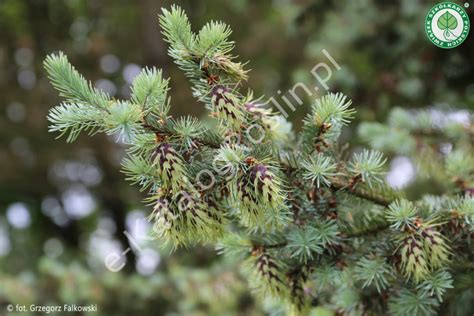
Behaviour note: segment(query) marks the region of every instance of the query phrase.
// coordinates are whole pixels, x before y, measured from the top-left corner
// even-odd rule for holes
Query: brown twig
[[[389,224],[387,223],[382,223],[382,224],[363,230],[358,231],[351,233],[346,234],[347,237],[351,238],[360,237],[368,235],[376,235],[376,234],[385,230],[389,228]]]
[[[285,242],[277,243],[278,244],[267,245],[263,245],[261,246],[267,249],[280,248],[281,248],[285,247],[287,244],[286,240]]]
[[[330,180],[332,187],[339,190],[343,189],[351,189],[347,191],[354,195],[367,200],[371,201],[376,204],[386,207],[388,207],[395,199],[387,197],[381,195],[376,192],[367,190],[359,186],[355,186],[350,188],[350,183],[341,178],[334,178]]]
[[[164,128],[157,128],[151,125],[144,122],[143,121],[142,126],[143,128],[158,135],[172,136],[174,134],[165,126],[162,127]],[[193,138],[193,142],[204,145],[210,148],[214,148],[215,149],[220,148],[220,142],[217,142],[207,141],[200,138]]]

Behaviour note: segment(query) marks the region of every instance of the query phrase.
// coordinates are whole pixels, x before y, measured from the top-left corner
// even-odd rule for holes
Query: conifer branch
[[[337,151],[339,135],[355,114],[351,101],[341,93],[329,93],[315,101],[303,122],[303,130],[295,136],[285,119],[260,105],[250,92],[244,96],[239,90],[240,82],[247,79],[247,72],[232,54],[231,28],[221,22],[210,22],[195,34],[184,11],[176,6],[163,10],[159,20],[165,40],[169,43],[169,54],[191,82],[193,93],[218,122],[217,132],[193,117],[175,118],[169,115],[171,103],[168,97],[169,82],[157,68],[146,68],[134,79],[130,100],[118,100],[95,88],[78,73],[62,53],[46,57],[45,68],[52,83],[66,101],[49,112],[50,129],[74,141],[82,131],[92,135],[100,132],[116,135],[130,146],[122,163],[127,179],[149,193],[147,201],[152,207],[149,218],[153,225],[153,236],[172,248],[197,244],[216,244],[219,252],[241,262],[252,289],[259,294],[276,300],[288,313],[307,316],[316,295],[320,305],[328,298],[339,312],[351,314],[359,312],[405,314],[412,312],[432,313],[442,301],[446,291],[455,285],[449,270],[454,253],[472,246],[466,241],[474,229],[474,202],[469,190],[474,186],[474,169],[472,136],[461,126],[448,121],[440,130],[452,140],[454,149],[441,157],[443,177],[458,187],[442,197],[425,197],[419,201],[400,200],[400,193],[389,188],[384,181],[386,159],[380,149],[408,155],[417,151],[416,132],[434,130],[427,111],[413,114],[395,108],[387,124],[363,123],[358,132],[372,149],[354,153],[346,162]],[[264,132],[258,143],[248,129],[251,125]],[[471,266],[468,255],[462,256],[456,265]],[[363,298],[379,293],[372,306]]]

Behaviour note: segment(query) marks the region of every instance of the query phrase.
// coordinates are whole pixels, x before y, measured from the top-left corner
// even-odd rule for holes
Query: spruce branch
[[[364,282],[362,287],[367,287],[374,284],[378,292],[381,293],[381,291],[387,288],[389,284],[387,278],[391,273],[390,268],[386,262],[381,258],[376,258],[372,259],[366,258],[362,258],[356,265],[354,270],[356,279]]]
[[[182,118],[178,120],[175,120],[171,118],[167,118],[166,120],[159,123],[162,125],[153,126],[146,123],[142,123],[142,128],[155,134],[159,137],[165,137],[173,139],[177,139],[189,144],[202,145],[215,149],[219,148],[223,141],[222,137],[215,132],[200,124],[196,127],[194,132],[190,134],[188,128],[187,123],[196,122],[194,118]],[[184,127],[184,129],[180,128]]]
[[[145,68],[134,80],[131,87],[131,98],[132,102],[142,107],[143,122],[147,122],[147,116],[151,114],[155,115],[159,119],[165,119],[170,109],[168,97],[167,99],[169,79],[163,79],[161,70],[158,70],[154,67],[150,68]]]
[[[348,167],[348,171],[352,173],[355,178],[360,178],[363,183],[367,183],[371,189],[374,183],[383,183],[381,176],[385,174],[382,169],[386,161],[381,152],[364,150],[362,153],[356,153],[353,158],[350,162]]]
[[[110,97],[104,92],[94,88],[91,83],[86,81],[83,76],[79,74],[69,62],[66,56],[61,51],[57,54],[49,55],[44,62],[44,66],[53,85],[60,93],[60,95],[74,103],[82,105],[94,107],[107,112],[109,107]]]
[[[391,223],[391,228],[402,231],[410,230],[415,228],[416,219],[417,215],[417,210],[413,204],[409,201],[402,199],[403,200],[398,200],[389,205],[388,210],[386,214],[387,221]]]
[[[430,274],[426,280],[417,287],[426,293],[430,296],[435,297],[440,303],[443,302],[443,294],[449,289],[453,288],[453,281],[451,275],[448,271],[444,270],[439,270],[431,274]]]
[[[470,267],[470,239],[474,224],[472,154],[471,136],[452,121],[437,128],[428,110],[414,114],[397,108],[390,115],[389,124],[363,123],[358,132],[372,149],[356,153],[346,162],[339,148],[339,135],[355,114],[351,101],[341,93],[329,93],[313,103],[299,134],[293,133],[290,123],[260,104],[250,90],[246,95],[240,92],[241,82],[247,78],[247,72],[231,53],[235,44],[231,39],[231,29],[223,22],[209,22],[195,34],[184,11],[176,5],[164,10],[158,19],[165,39],[169,44],[169,54],[191,82],[193,93],[217,121],[218,129],[210,127],[197,118],[170,116],[169,82],[158,68],[146,68],[134,79],[130,100],[118,100],[95,88],[78,73],[61,52],[45,59],[45,67],[53,85],[66,100],[49,112],[50,130],[67,136],[67,141],[74,141],[82,131],[89,134],[103,133],[116,135],[129,146],[121,167],[127,179],[148,193],[147,201],[152,207],[149,218],[153,225],[153,236],[172,249],[195,244],[214,244],[219,252],[241,263],[253,289],[261,296],[274,299],[288,313],[305,316],[310,312],[312,298],[317,296],[318,303],[348,314],[373,313],[390,313],[396,315],[433,313],[449,289],[456,286],[457,266]],[[419,149],[418,133],[433,130],[448,135],[454,149],[438,158],[442,176],[453,189],[442,196],[425,196],[416,202],[402,199],[402,193],[389,188],[384,179],[386,159],[378,149],[411,155]],[[265,132],[260,141],[255,141],[255,130]],[[438,146],[434,136],[430,144]]]
[[[309,160],[303,162],[302,165],[305,170],[303,175],[304,179],[312,182],[318,188],[322,185],[327,186],[331,184],[329,178],[337,175],[336,168],[337,170],[337,164],[328,156],[324,156],[321,154],[317,154],[316,158],[310,157]]]
[[[426,316],[435,314],[435,308],[440,304],[435,300],[437,299],[429,297],[424,291],[411,291],[407,289],[403,289],[399,294],[391,298],[389,305],[389,309],[392,315],[400,316],[409,315],[422,315]]]
[[[63,103],[51,109],[48,115],[48,119],[51,123],[49,130],[51,132],[60,132],[58,138],[68,134],[66,140],[68,142],[74,141],[83,131],[92,136],[93,135],[104,130],[102,118],[103,118],[103,111],[96,108],[86,108],[82,105],[71,103]]]
[[[306,263],[309,261],[313,260],[315,254],[319,253],[320,255],[323,251],[323,241],[317,230],[312,227],[309,227],[304,229],[296,229],[290,232],[288,239],[288,244],[284,245],[290,250],[292,257],[298,258],[300,262]]]

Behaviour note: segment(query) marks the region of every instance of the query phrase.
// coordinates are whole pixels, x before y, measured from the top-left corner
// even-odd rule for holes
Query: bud
[[[253,266],[256,285],[262,286],[262,291],[274,297],[287,297],[287,288],[284,282],[284,275],[281,270],[281,268],[278,264],[276,260],[269,255],[266,251],[262,251],[256,255],[255,261]]]
[[[305,315],[310,306],[308,297],[306,293],[305,294],[304,284],[308,278],[308,274],[305,268],[301,268],[293,271],[288,274],[289,296],[288,300],[291,304],[290,307],[291,315]]]
[[[183,223],[183,228],[187,233],[190,241],[197,240],[207,242],[221,237],[224,231],[223,224],[224,222],[222,213],[218,211],[215,203],[210,203],[209,198],[207,202],[196,192],[180,191],[174,198],[181,215]]]
[[[256,196],[261,202],[274,208],[281,208],[284,200],[284,196],[283,192],[281,188],[281,182],[276,175],[272,172],[270,168],[262,164],[256,164],[250,168],[249,173],[249,179],[253,186],[254,191]]]
[[[284,206],[284,196],[279,179],[268,167],[260,163],[257,163],[250,167],[245,175],[241,176],[237,181],[237,197],[240,203],[240,209],[242,217],[242,221],[243,225],[247,226],[262,225],[265,221],[265,212],[270,211],[278,213]]]
[[[180,156],[172,146],[168,143],[160,143],[155,150],[153,160],[158,169],[159,175],[164,187],[170,187],[173,191],[177,192],[182,188],[184,183],[188,182],[188,179],[186,175],[182,160]]]
[[[245,110],[255,116],[255,117],[262,118],[271,114],[271,110],[265,108],[263,104],[261,104],[254,102],[250,101],[245,104]]]
[[[402,245],[400,250],[402,267],[406,276],[414,278],[415,282],[419,282],[421,280],[429,273],[428,266],[426,255],[424,251],[423,242],[419,237],[414,235],[411,235],[402,241]]]
[[[174,247],[185,242],[185,235],[181,231],[180,222],[179,217],[180,215],[176,208],[171,205],[171,200],[167,197],[157,197],[154,208],[152,213],[149,218],[153,223],[153,232],[154,236],[165,241],[166,244],[170,244]]]
[[[224,231],[224,219],[222,213],[218,209],[215,203],[207,202],[200,198],[197,192],[192,193],[183,190],[175,194],[162,197],[157,197],[153,212],[149,219],[154,220],[153,231],[158,238],[163,239],[165,243],[170,245],[174,248],[181,244],[211,241],[221,237]]]
[[[433,268],[438,268],[448,261],[449,252],[449,248],[446,244],[444,239],[440,232],[437,231],[432,228],[426,228],[420,233],[424,239],[424,246],[425,250],[428,255],[428,257],[430,264]]]
[[[212,97],[211,98],[212,110],[215,114],[219,120],[220,124],[228,126],[235,130],[239,130],[241,124],[244,120],[244,115],[243,111],[239,107],[239,101],[237,97],[226,87],[222,85],[217,85],[212,88],[211,93]]]

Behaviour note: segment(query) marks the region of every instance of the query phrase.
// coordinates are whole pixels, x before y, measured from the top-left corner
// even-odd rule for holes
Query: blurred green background
[[[170,256],[159,244],[144,237],[150,228],[145,218],[150,211],[141,201],[145,196],[129,185],[119,171],[123,148],[112,136],[81,137],[73,144],[55,140],[56,135],[48,133],[46,116],[49,108],[61,101],[45,77],[42,64],[46,54],[63,50],[75,67],[98,87],[119,98],[128,97],[130,83],[143,66],[158,66],[171,78],[172,111],[174,115],[204,115],[203,106],[192,98],[190,86],[166,53],[167,47],[161,38],[157,17],[161,7],[168,7],[173,3],[183,6],[196,30],[211,19],[224,21],[232,27],[237,53],[251,68],[249,84],[257,94],[278,97],[277,90],[288,91],[299,81],[313,87],[317,84],[310,70],[320,62],[328,62],[321,50],[326,49],[341,66],[340,72],[335,70],[327,84],[332,91],[342,91],[352,99],[358,112],[356,121],[344,136],[345,141],[358,145],[355,130],[359,121],[383,121],[390,109],[396,106],[411,108],[436,105],[450,110],[462,120],[465,113],[457,108],[472,110],[474,106],[474,42],[472,32],[461,46],[451,50],[443,50],[430,43],[424,32],[424,18],[430,7],[437,2],[412,0],[394,1],[360,0],[349,1],[283,0],[158,1],[148,0],[127,1],[95,0],[0,0],[0,316],[5,312],[7,304],[97,304],[98,315],[261,315],[264,309],[251,296],[234,263],[222,261],[212,248],[198,247],[178,251]],[[104,263],[106,256],[123,253],[124,268],[117,272],[110,272]],[[297,130],[314,96],[305,100],[289,118]],[[410,175],[396,183],[417,189]],[[470,6],[467,10],[472,22],[473,12]]]

